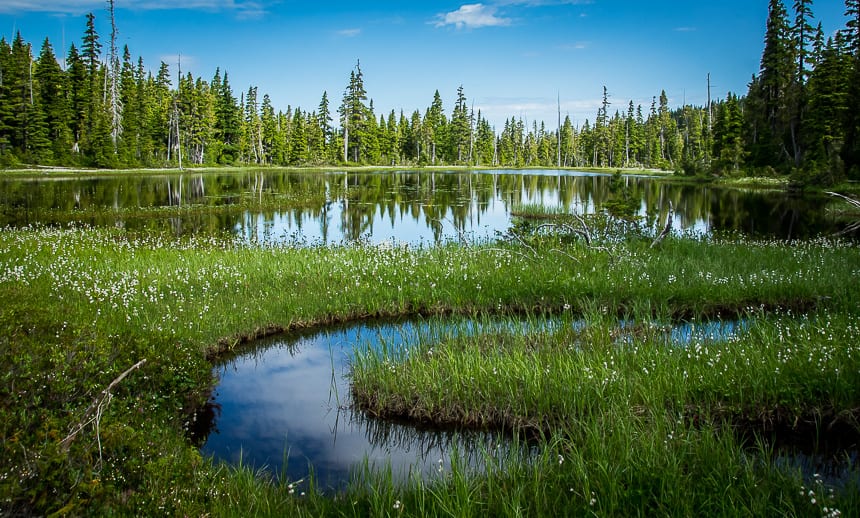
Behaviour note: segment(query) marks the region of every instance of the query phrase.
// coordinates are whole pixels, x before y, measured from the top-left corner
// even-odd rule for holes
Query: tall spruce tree
[[[471,126],[466,99],[462,84],[457,88],[457,98],[452,115],[450,133],[452,141],[452,147],[456,152],[456,159],[458,163],[463,162],[463,155],[469,143]]]
[[[804,125],[808,100],[806,84],[808,80],[810,72],[816,64],[812,61],[815,32],[811,24],[813,16],[811,8],[813,0],[796,0],[794,4],[795,14],[795,22],[792,28],[792,35],[796,65],[795,75],[789,95],[790,103],[790,141],[794,167],[800,168],[804,157]]]
[[[846,15],[849,21],[845,30],[847,34],[846,44],[852,63],[848,90],[847,101],[849,108],[844,121],[845,139],[841,153],[841,157],[844,162],[846,172],[851,180],[860,180],[860,112],[857,108],[860,104],[860,0],[846,0]]]
[[[86,26],[81,49],[81,57],[85,70],[84,115],[84,126],[81,139],[85,152],[92,157],[95,145],[94,139],[95,127],[101,115],[98,111],[103,103],[102,94],[103,87],[100,80],[100,59],[102,46],[95,25],[95,15],[91,12],[86,15]]]
[[[786,144],[789,135],[790,117],[788,97],[793,88],[795,63],[788,16],[782,0],[770,0],[764,47],[758,78],[751,83],[746,124],[750,129],[750,148],[753,164],[759,166],[769,166],[781,164],[790,156]]]
[[[367,99],[367,93],[364,86],[364,80],[359,60],[350,74],[350,78],[344,94],[341,106],[338,110],[341,118],[341,124],[343,132],[343,159],[346,163],[351,158],[355,163],[360,161],[360,152],[362,145],[362,139],[366,137],[365,133],[367,122],[368,109],[365,103]]]
[[[42,46],[35,71],[35,76],[37,87],[37,97],[47,131],[47,137],[51,143],[51,157],[56,163],[61,163],[67,158],[72,146],[69,128],[70,117],[65,76],[56,59],[50,42],[47,37]]]

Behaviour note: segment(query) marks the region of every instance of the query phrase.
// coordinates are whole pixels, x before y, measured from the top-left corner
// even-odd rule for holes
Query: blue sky
[[[369,97],[373,99],[377,115],[403,109],[409,116],[414,109],[426,110],[438,88],[450,117],[458,86],[463,85],[467,100],[500,130],[507,116],[546,121],[548,129],[556,128],[556,100],[577,125],[594,118],[605,84],[614,109],[625,110],[630,99],[647,113],[652,98],[665,89],[673,107],[685,102],[704,106],[707,97],[706,76],[710,72],[713,97],[724,97],[728,91],[744,93],[751,76],[758,71],[767,14],[767,0],[628,1],[624,0],[520,0],[367,2],[267,0],[116,0],[120,47],[127,44],[134,58],[143,57],[146,66],[155,71],[163,60],[176,70],[177,56],[181,54],[183,71],[211,80],[217,66],[227,71],[236,96],[252,85],[269,94],[278,110],[297,106],[313,111],[326,90],[334,108],[340,103],[351,70],[360,58]],[[72,42],[79,47],[87,12],[93,12],[105,50],[110,32],[106,0],[0,0],[0,34],[9,40],[17,31],[38,50],[47,35],[58,54],[65,55]],[[818,0],[812,9],[828,35],[845,26],[842,0]]]

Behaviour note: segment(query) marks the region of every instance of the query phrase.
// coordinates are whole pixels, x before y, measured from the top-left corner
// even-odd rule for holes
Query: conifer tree
[[[305,119],[297,107],[292,119],[292,129],[290,143],[289,163],[292,165],[300,165],[306,162],[308,158],[308,152],[307,139],[305,131]]]
[[[744,150],[743,141],[743,120],[738,97],[729,92],[725,102],[720,105],[714,127],[714,146],[713,155],[716,160],[717,172],[724,174],[728,173],[735,174],[739,172],[743,161]]]
[[[103,89],[99,81],[100,77],[99,68],[102,45],[95,27],[95,17],[93,13],[88,13],[81,51],[81,58],[84,64],[86,81],[83,101],[85,106],[84,125],[81,141],[84,145],[86,152],[91,153],[94,146],[94,137],[95,125],[99,117],[98,107],[101,103],[100,94]]]
[[[9,101],[11,98],[11,92],[9,80],[9,76],[11,53],[11,48],[4,38],[0,38],[0,165],[6,165],[10,163],[13,158],[11,143],[11,135],[13,120],[12,107]]]
[[[343,100],[339,110],[343,132],[343,158],[346,163],[351,157],[354,162],[359,162],[362,144],[361,140],[365,137],[364,133],[366,128],[368,110],[366,105],[367,95],[364,85],[363,74],[360,67],[360,62],[357,62],[355,67],[350,74],[350,79],[344,94]]]
[[[463,162],[463,156],[464,152],[467,148],[470,137],[471,124],[469,118],[467,106],[462,84],[457,89],[457,98],[451,120],[450,133],[452,140],[452,148],[456,150],[456,159],[458,163]]]
[[[35,75],[38,101],[47,132],[46,138],[51,142],[51,156],[55,162],[61,163],[67,156],[72,147],[69,129],[69,109],[65,77],[54,54],[50,41],[46,38],[42,46],[35,70]]]
[[[219,81],[213,80],[213,84],[220,83],[220,88],[216,89],[213,85],[213,94],[215,98],[215,137],[221,142],[221,149],[217,161],[223,164],[233,164],[239,157],[239,148],[242,131],[241,116],[241,111],[229,82],[228,74],[225,70],[222,81],[218,70],[215,77]]]
[[[335,155],[331,151],[333,129],[332,124],[333,121],[327,91],[324,91],[317,110],[317,123],[320,129],[322,137],[321,146],[319,153],[320,157],[325,161],[334,158]]]
[[[821,172],[820,177],[816,179],[816,183],[830,185],[841,179],[842,167],[837,160],[845,138],[845,122],[849,116],[849,87],[852,72],[853,58],[845,46],[841,32],[835,39],[828,40],[819,62],[810,77],[808,84],[809,108],[805,126],[804,145],[809,151],[807,159],[815,169]]]
[[[851,65],[847,97],[847,103],[849,108],[844,121],[845,138],[841,153],[847,175],[853,180],[860,180],[860,112],[857,108],[860,104],[860,0],[846,0],[846,15],[849,19],[845,31],[847,35],[846,40],[847,51],[851,57],[852,67]]]
[[[428,108],[423,121],[424,134],[426,139],[424,148],[428,150],[431,163],[436,165],[438,146],[439,142],[443,141],[443,137],[445,122],[444,110],[442,100],[438,90],[436,89],[431,106]]]
[[[764,47],[761,60],[759,76],[750,88],[747,115],[747,126],[751,128],[750,141],[753,164],[758,166],[775,165],[790,157],[786,143],[789,139],[790,115],[788,97],[793,88],[794,76],[794,54],[787,14],[782,0],[770,0]]]

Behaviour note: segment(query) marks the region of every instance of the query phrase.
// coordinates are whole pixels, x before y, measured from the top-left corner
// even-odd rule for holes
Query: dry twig
[[[73,440],[85,427],[91,423],[95,423],[100,458],[101,460],[101,444],[99,432],[100,420],[104,410],[112,398],[111,390],[133,371],[141,367],[148,360],[142,359],[117,377],[103,390],[99,394],[90,405],[85,412],[81,420],[65,438],[61,441],[60,445],[64,451],[68,451]]]

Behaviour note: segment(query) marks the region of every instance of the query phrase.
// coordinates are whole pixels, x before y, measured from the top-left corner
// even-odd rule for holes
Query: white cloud
[[[489,6],[479,3],[475,4],[465,4],[455,11],[450,12],[438,15],[436,25],[438,27],[452,25],[459,29],[462,28],[477,28],[510,25],[512,19],[496,16],[497,9],[493,6]]]
[[[594,0],[498,0],[495,2],[499,5],[513,5],[529,7],[536,7],[570,5],[583,5],[592,4]]]
[[[178,2],[174,0],[117,0],[115,4],[116,9],[126,9],[139,11],[146,10],[200,10],[216,12],[231,12],[241,19],[258,18],[267,12],[267,4],[274,3],[270,1],[263,2],[251,0],[185,0]],[[27,12],[34,12],[57,13],[79,15],[89,12],[104,11],[107,7],[107,0],[0,0],[0,13],[7,14],[13,14]]]
[[[187,55],[174,54],[170,55],[161,55],[159,60],[167,64],[173,69],[178,69],[180,64],[183,70],[183,75],[189,70],[187,69],[194,67],[197,63],[197,59],[193,56]]]
[[[349,38],[359,36],[362,31],[360,28],[348,28],[350,29],[345,29],[337,31],[336,34],[340,36]]]
[[[572,51],[583,50],[589,48],[590,44],[589,42],[582,41],[569,44],[563,44],[558,46],[558,49],[564,51]]]
[[[695,32],[697,29],[694,27],[678,27],[673,30],[676,32]]]

